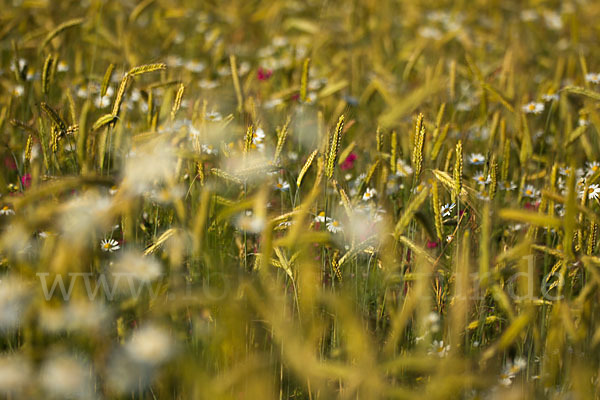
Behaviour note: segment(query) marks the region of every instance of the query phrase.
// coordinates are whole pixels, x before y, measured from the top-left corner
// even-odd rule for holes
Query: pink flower
[[[30,174],[28,173],[21,177],[21,182],[23,187],[25,188],[29,188],[31,185],[31,181],[32,179]]]
[[[356,154],[352,153],[350,153],[342,163],[339,167],[343,170],[347,170],[353,168],[354,164],[354,162],[357,158]]]
[[[433,241],[427,241],[427,244],[426,245],[428,249],[430,249],[438,247],[438,243]]]
[[[259,67],[257,71],[257,77],[259,81],[264,81],[268,80],[271,76],[272,74],[272,70],[263,69],[262,67]]]

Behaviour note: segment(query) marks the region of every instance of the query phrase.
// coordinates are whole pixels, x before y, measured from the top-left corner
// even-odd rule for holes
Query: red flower
[[[427,241],[427,245],[426,243],[427,248],[431,249],[434,248],[438,247],[438,243],[433,241]]]
[[[539,207],[539,203],[533,203],[527,202],[524,204],[524,208],[527,209],[535,211],[537,211],[538,207]]]
[[[263,69],[262,67],[259,67],[257,71],[257,77],[259,81],[264,81],[268,80],[271,76],[272,74],[272,70]]]
[[[21,177],[21,182],[23,187],[26,188],[30,187],[31,185],[31,181],[32,179],[30,174],[28,173]]]
[[[343,170],[347,170],[353,168],[354,164],[354,162],[357,158],[357,157],[354,153],[350,153],[342,163],[339,167]]]

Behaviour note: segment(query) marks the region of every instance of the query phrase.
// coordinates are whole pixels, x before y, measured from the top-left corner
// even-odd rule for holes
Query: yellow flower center
[[[339,225],[338,221],[333,221],[332,225],[335,227],[338,227]]]
[[[276,186],[276,187],[280,189],[284,186],[280,183],[277,183]]]
[[[535,106],[534,104],[530,104],[528,107],[530,111],[534,111],[535,110]]]
[[[325,215],[325,214],[323,211],[319,213],[318,216],[320,217],[324,217]]]
[[[526,192],[527,195],[531,195],[534,193],[529,189],[527,189]]]
[[[109,249],[111,247],[110,242],[109,244],[108,242],[103,245],[103,246],[105,249]]]

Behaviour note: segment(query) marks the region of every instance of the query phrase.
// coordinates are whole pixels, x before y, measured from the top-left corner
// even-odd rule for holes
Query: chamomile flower
[[[120,247],[117,241],[113,239],[103,239],[101,242],[101,249],[106,252],[113,252],[119,249],[120,249]]]
[[[213,147],[212,145],[202,144],[201,147],[202,152],[206,154],[213,155],[214,155],[218,154],[218,150]]]
[[[472,153],[468,156],[467,160],[470,164],[475,165],[481,165],[485,162],[485,158],[483,154],[477,153]]]
[[[428,352],[429,355],[436,355],[440,358],[444,358],[448,353],[450,350],[450,345],[444,345],[443,339],[439,341],[435,340],[434,340],[430,349]]]
[[[62,60],[58,62],[57,67],[57,72],[65,72],[69,71],[69,65],[64,61]]]
[[[520,357],[516,357],[514,362],[508,361],[505,366],[504,366],[500,375],[500,383],[504,386],[510,386],[512,383],[512,381],[515,377],[515,375],[525,368],[527,364],[525,359]]]
[[[397,163],[396,174],[397,175],[401,177],[406,177],[412,174],[413,170],[411,166],[403,160],[402,159],[398,159]]]
[[[342,227],[340,223],[336,220],[330,220],[327,224],[327,230],[332,233],[338,233],[342,231]]]
[[[514,190],[518,187],[517,186],[514,182],[499,182],[499,186],[501,190],[510,191]]]
[[[567,176],[571,174],[572,168],[567,166],[565,167],[560,167],[559,170],[559,174],[564,175],[562,176]]]
[[[526,185],[523,189],[523,193],[522,193],[524,197],[535,198],[539,196],[539,190],[535,189],[536,188],[532,185]]]
[[[587,73],[585,76],[585,81],[591,83],[595,84],[599,84],[600,82],[600,73]]]
[[[372,188],[367,188],[363,195],[363,201],[367,201],[373,199],[377,194],[376,190]]]
[[[205,64],[202,62],[195,60],[191,60],[187,62],[186,61],[185,68],[186,69],[191,72],[198,73],[202,72],[205,68]]]
[[[222,116],[219,112],[213,111],[206,113],[205,118],[205,120],[213,122],[218,122],[222,120]]]
[[[454,203],[450,204],[446,204],[442,206],[440,211],[442,216],[443,217],[447,217],[451,216],[452,210],[455,208],[456,204]]]
[[[279,178],[277,183],[275,185],[275,189],[279,191],[285,191],[289,190],[290,186],[289,183],[280,178]]]
[[[213,89],[219,86],[219,82],[217,81],[205,79],[199,81],[198,85],[200,88],[208,90]]]
[[[260,128],[257,128],[253,134],[252,143],[253,147],[254,147],[260,150],[264,149],[265,146],[264,141],[266,135],[263,129],[259,127]]]
[[[325,212],[323,211],[322,211],[315,217],[314,221],[320,223],[328,222],[331,221],[331,218],[325,216]]]
[[[539,114],[543,112],[544,110],[544,103],[531,102],[521,107],[523,111],[524,112],[530,114]]]
[[[588,187],[587,196],[588,194],[588,199],[594,199],[598,200],[600,197],[600,185],[596,184],[593,184]],[[584,193],[584,189],[579,192],[579,198],[583,197]]]
[[[18,85],[13,88],[12,94],[17,97],[21,97],[24,93],[24,88],[22,85]]]
[[[599,171],[600,169],[600,164],[598,161],[594,161],[592,162],[587,162],[586,165],[587,170],[586,171],[586,175],[591,175]]]
[[[483,174],[483,172],[478,172],[473,178],[475,181],[481,185],[484,185],[489,183],[490,181],[490,177]]]
[[[550,93],[542,95],[542,99],[547,102],[558,101],[559,99],[559,95],[556,93]]]
[[[4,205],[0,210],[0,215],[5,215],[5,216],[9,215],[13,215],[15,214],[14,210],[9,207],[10,206]]]
[[[417,186],[412,189],[412,192],[416,194],[419,193],[427,187],[428,187],[427,183],[422,182],[417,185]]]

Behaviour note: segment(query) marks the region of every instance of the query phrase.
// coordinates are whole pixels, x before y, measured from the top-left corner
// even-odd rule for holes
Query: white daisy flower
[[[216,149],[211,145],[202,144],[201,147],[202,152],[206,154],[212,155],[216,155],[218,152],[218,150]]]
[[[94,102],[95,106],[98,108],[104,108],[108,107],[111,103],[111,101],[108,95],[106,95],[102,97],[97,97]]]
[[[412,189],[412,192],[416,194],[417,193],[419,193],[423,190],[428,186],[426,183],[419,183],[416,187]]]
[[[220,82],[211,80],[205,79],[199,81],[198,85],[200,88],[208,90],[213,89],[219,86],[219,83]]]
[[[15,214],[14,210],[9,207],[10,206],[4,205],[0,210],[0,215],[13,215]]]
[[[24,88],[22,85],[18,85],[14,87],[12,94],[17,97],[21,97],[24,93]]]
[[[499,186],[501,190],[510,191],[514,190],[518,187],[517,186],[514,182],[499,182]]]
[[[397,163],[396,174],[397,175],[401,177],[407,177],[407,176],[412,174],[413,170],[411,166],[403,160],[402,159],[398,159]]]
[[[113,252],[121,248],[119,246],[117,241],[113,239],[103,239],[101,242],[101,249],[106,252]]]
[[[516,357],[514,362],[508,361],[504,367],[500,376],[500,383],[504,386],[510,386],[512,383],[512,381],[515,377],[515,375],[525,368],[528,365],[525,359],[521,357]]]
[[[447,217],[451,216],[452,210],[455,208],[456,204],[454,203],[450,204],[446,204],[442,206],[440,211],[442,216],[443,217]]]
[[[373,199],[377,194],[376,190],[372,188],[367,188],[364,194],[363,195],[363,201],[367,201]]]
[[[571,167],[560,167],[559,170],[559,174],[566,176],[570,175],[571,171]]]
[[[342,227],[340,223],[336,220],[330,220],[327,224],[327,228],[329,232],[334,233],[338,233],[342,231]]]
[[[600,197],[600,185],[596,184],[593,184],[588,187],[587,196],[588,194],[588,199],[599,199]],[[577,197],[581,198],[584,196],[584,192],[585,188],[579,192],[579,196]]]
[[[222,116],[219,112],[213,111],[211,112],[206,113],[205,118],[208,122],[209,121],[217,122],[222,120]]]
[[[134,332],[130,340],[125,345],[125,349],[128,355],[134,360],[142,364],[155,365],[159,364],[167,360],[173,352],[173,343],[167,331],[157,326],[151,325],[147,325]]]
[[[69,67],[67,63],[65,61],[61,60],[57,65],[57,72],[65,72],[69,71]]]
[[[283,180],[284,179],[279,178],[277,183],[275,185],[275,189],[279,191],[285,191],[289,190],[290,186],[288,182]]]
[[[429,351],[428,352],[429,355],[436,355],[440,358],[444,358],[448,353],[450,350],[450,345],[444,345],[443,339],[439,341],[435,340],[434,340],[432,345]]]
[[[550,93],[542,95],[542,99],[547,102],[558,101],[559,99],[559,95],[556,93]]]
[[[540,192],[532,185],[526,185],[523,189],[523,196],[525,197],[534,198],[538,197]]]
[[[600,197],[600,185],[596,184],[593,184],[589,186],[588,191],[588,198],[590,199],[594,199],[598,200]]]
[[[331,220],[331,218],[327,217],[325,217],[325,213],[326,212],[322,211],[315,217],[314,221],[319,223],[330,222]]]
[[[600,164],[598,161],[595,161],[591,162],[587,162],[586,165],[587,168],[586,175],[591,175],[599,171],[600,169]]]
[[[591,83],[596,84],[600,83],[600,73],[587,73],[585,76],[585,81]]]
[[[475,165],[481,165],[485,162],[485,158],[483,154],[477,153],[472,153],[468,156],[467,160],[470,164]]]
[[[185,67],[188,71],[196,73],[198,73],[202,72],[205,68],[205,64],[202,62],[194,60],[193,60],[186,62]]]
[[[521,107],[523,111],[523,112],[528,113],[539,114],[543,112],[544,110],[544,103],[531,102]]]
[[[483,172],[479,172],[472,178],[481,185],[489,184],[490,180],[489,174],[488,176],[484,176]]]
[[[252,141],[253,146],[258,149],[261,150],[265,148],[264,140],[266,137],[264,130],[260,127],[254,131]]]

